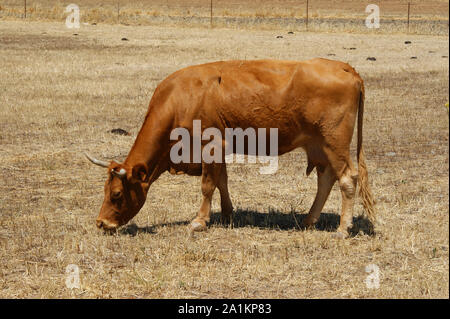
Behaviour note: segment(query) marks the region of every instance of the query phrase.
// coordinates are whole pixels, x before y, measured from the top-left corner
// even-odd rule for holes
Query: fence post
[[[213,0],[211,0],[210,3],[210,26],[212,29],[213,23]]]
[[[26,4],[26,0],[24,0],[24,18],[26,18],[26,12],[27,11]]]
[[[120,1],[118,0],[117,3],[117,23],[120,24]]]
[[[307,0],[306,3],[306,31],[308,31],[308,27],[309,11],[309,0]]]
[[[410,26],[409,28],[410,24],[410,2],[408,2],[408,10],[407,25],[407,32],[409,35]]]

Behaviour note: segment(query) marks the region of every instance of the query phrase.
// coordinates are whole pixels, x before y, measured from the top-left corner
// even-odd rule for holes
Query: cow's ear
[[[132,170],[132,175],[133,179],[138,181],[141,182],[145,182],[147,178],[148,174],[147,164],[141,163],[136,165],[135,165]]]

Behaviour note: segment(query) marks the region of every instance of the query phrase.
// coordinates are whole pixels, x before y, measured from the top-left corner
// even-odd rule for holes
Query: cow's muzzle
[[[117,228],[118,226],[119,225],[115,224],[103,219],[97,219],[96,221],[96,225],[99,229],[108,230],[113,230]]]

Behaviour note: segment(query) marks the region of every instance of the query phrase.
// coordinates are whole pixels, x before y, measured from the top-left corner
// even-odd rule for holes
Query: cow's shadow
[[[134,237],[135,236],[142,233],[145,234],[156,234],[157,232],[157,228],[161,227],[170,226],[180,226],[187,225],[191,222],[189,221],[175,221],[177,222],[162,223],[150,226],[148,226],[140,227],[133,223],[120,228],[118,232],[121,235],[126,235]]]
[[[233,213],[233,228],[246,227],[255,227],[263,229],[288,230],[295,229],[304,231],[303,222],[307,215],[306,213],[301,213],[294,211],[289,213],[276,210],[270,210],[266,213],[253,210],[243,209],[236,209]],[[322,212],[319,219],[314,228],[321,231],[335,232],[339,226],[340,216],[333,213]],[[361,232],[366,235],[373,236],[375,235],[373,224],[364,216],[353,217],[353,227],[349,231],[350,236],[355,236]],[[211,218],[211,225],[226,227],[230,226],[222,224],[220,212],[213,212]]]
[[[247,227],[255,227],[263,229],[288,230],[296,229],[300,231],[304,229],[302,225],[307,214],[294,211],[288,213],[270,209],[268,212],[260,212],[255,210],[241,209],[236,209],[233,213],[233,218],[232,225],[234,228]],[[120,229],[118,234],[133,236],[141,233],[154,234],[157,232],[157,228],[168,226],[185,226],[189,224],[190,220],[185,221],[179,221],[157,224],[151,226],[139,227],[135,224],[130,224]],[[336,231],[339,225],[340,217],[338,214],[323,212],[320,216],[320,218],[315,227],[317,230],[331,232]],[[366,235],[373,236],[375,235],[373,224],[364,216],[353,217],[353,226],[349,231],[350,236],[355,236],[361,232]],[[212,212],[211,216],[210,225],[214,227],[228,227],[231,225],[223,224],[221,220],[221,212]]]

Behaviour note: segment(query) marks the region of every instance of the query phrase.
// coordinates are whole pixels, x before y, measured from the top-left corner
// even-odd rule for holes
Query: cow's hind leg
[[[203,163],[202,166],[201,189],[202,190],[203,200],[196,218],[191,222],[190,229],[192,231],[203,231],[207,229],[207,223],[209,223],[210,219],[211,203],[213,194],[215,190],[219,183],[220,178],[222,171],[223,164],[214,163],[208,164]]]
[[[345,169],[343,173],[339,178],[339,184],[342,196],[342,210],[340,220],[340,224],[337,230],[336,236],[342,238],[348,237],[348,229],[352,227],[353,214],[354,202],[356,191],[358,174],[357,173],[350,163]]]
[[[222,222],[225,223],[232,223],[232,218],[233,208],[231,200],[229,195],[227,182],[228,180],[227,175],[226,164],[223,164],[217,186],[220,192],[221,200],[221,214]]]
[[[338,238],[344,238],[348,237],[348,229],[352,227],[353,211],[357,183],[358,173],[351,162],[350,157],[349,150],[345,152],[334,152],[329,149],[325,149],[325,153],[326,153],[333,171],[339,183],[342,197],[342,206],[339,226],[334,236]]]
[[[308,228],[313,226],[319,219],[320,215],[325,203],[336,180],[336,177],[331,166],[329,165],[323,169],[317,168],[317,173],[318,177],[317,182],[317,191],[315,199],[311,208],[308,214],[303,223],[303,226]]]

